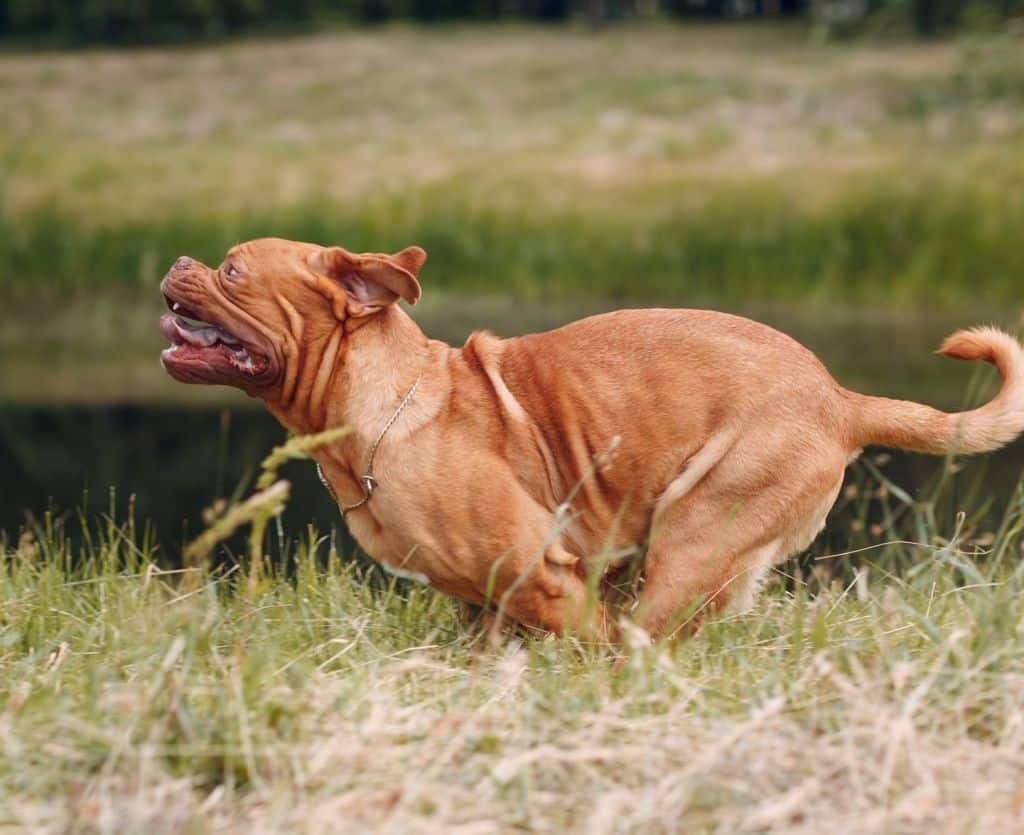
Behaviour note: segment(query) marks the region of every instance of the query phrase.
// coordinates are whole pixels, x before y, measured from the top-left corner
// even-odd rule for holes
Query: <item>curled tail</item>
[[[922,404],[850,393],[852,407],[849,413],[849,432],[852,448],[873,444],[933,454],[986,452],[1004,446],[1024,430],[1024,349],[1015,338],[995,328],[982,327],[957,332],[947,338],[938,352],[946,356],[963,360],[984,360],[995,365],[1002,379],[1001,389],[992,400],[977,409],[958,413],[946,413]]]

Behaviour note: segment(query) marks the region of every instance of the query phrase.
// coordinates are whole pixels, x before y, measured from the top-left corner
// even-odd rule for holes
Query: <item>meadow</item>
[[[425,279],[430,289],[546,298],[590,294],[637,299],[661,292],[716,299],[779,298],[808,302],[1003,303],[1016,301],[1024,260],[1018,236],[1024,217],[1024,42],[1020,33],[944,43],[815,44],[801,27],[733,27],[650,25],[605,31],[498,27],[387,28],[209,48],[0,56],[0,101],[8,115],[0,129],[0,286],[136,289],[152,283],[181,251],[215,261],[236,241],[266,233],[374,250],[422,244],[432,257]]]
[[[754,610],[709,623],[689,642],[652,648],[631,632],[626,648],[581,644],[569,638],[506,637],[495,644],[460,618],[454,602],[426,588],[388,577],[309,530],[297,541],[278,540],[271,560],[259,535],[249,556],[170,569],[141,526],[112,512],[98,523],[44,517],[37,530],[4,547],[0,568],[0,827],[36,832],[508,832],[1013,832],[1024,821],[1024,647],[1023,486],[994,518],[985,514],[986,492],[958,490],[952,466],[933,488],[914,500],[884,476],[884,459],[870,457],[857,467],[832,517],[830,538],[852,546],[836,553],[816,542],[810,558],[777,573]],[[261,492],[256,504],[277,505],[281,499]]]
[[[907,485],[902,460],[871,451],[855,464],[823,536],[773,576],[755,608],[708,624],[692,641],[650,648],[634,633],[624,648],[519,634],[491,644],[439,593],[387,577],[328,527],[273,521],[252,548],[216,549],[209,562],[184,558],[179,543],[136,516],[127,483],[178,480],[212,500],[234,488],[224,477],[226,413],[240,404],[220,391],[173,385],[156,367],[159,276],[183,252],[215,263],[235,241],[266,233],[378,251],[418,243],[430,252],[418,316],[431,333],[456,341],[483,324],[507,336],[610,307],[641,304],[708,305],[756,316],[801,336],[849,386],[954,407],[984,395],[993,380],[927,354],[950,328],[988,319],[1019,327],[1024,253],[1024,35],[1021,31],[929,43],[894,41],[817,42],[800,26],[627,25],[597,34],[571,27],[385,27],[190,48],[0,54],[0,451],[15,449],[21,470],[0,461],[4,502],[19,502],[11,473],[101,456],[105,474],[121,469],[105,514],[35,506],[22,529],[0,532],[0,830],[50,832],[505,832],[1012,832],[1024,829],[1024,488],[1019,483],[1022,444],[986,461],[932,461]],[[94,432],[78,412],[28,443],[11,428],[69,404],[211,404],[209,437],[175,457],[161,431],[137,448],[119,444],[120,423]]]

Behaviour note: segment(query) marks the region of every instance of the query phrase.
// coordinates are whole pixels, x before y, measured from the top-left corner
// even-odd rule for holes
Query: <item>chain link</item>
[[[322,467],[317,463],[317,470],[319,478],[334,500],[339,505],[343,518],[350,512],[363,506],[369,501],[378,484],[372,473],[374,459],[379,446],[386,434],[412,399],[422,379],[422,373],[415,381],[382,429],[371,446],[367,456],[366,469],[364,474],[358,480],[363,492],[363,498],[354,504],[341,506],[333,488],[324,475]]]

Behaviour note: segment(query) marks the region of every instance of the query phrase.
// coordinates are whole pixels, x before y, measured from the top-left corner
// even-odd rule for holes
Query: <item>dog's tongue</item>
[[[218,327],[210,325],[193,325],[177,316],[174,320],[175,330],[182,340],[195,347],[213,347],[218,341],[230,346],[236,346],[240,345],[239,341]]]

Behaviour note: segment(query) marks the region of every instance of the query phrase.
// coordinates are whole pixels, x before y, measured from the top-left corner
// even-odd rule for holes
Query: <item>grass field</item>
[[[432,334],[457,339],[483,324],[508,335],[623,303],[712,304],[756,316],[798,334],[852,387],[956,405],[971,370],[924,358],[945,330],[991,316],[1012,327],[1019,314],[1024,258],[1024,44],[1017,33],[959,42],[816,44],[796,27],[635,26],[591,32],[507,26],[376,29],[193,49],[0,55],[0,401],[162,402],[185,396],[156,369],[157,277],[183,251],[214,262],[234,241],[268,233],[376,250],[418,243],[430,250],[420,315]],[[686,644],[620,649],[525,637],[489,646],[440,594],[393,579],[310,531],[273,531],[258,560],[222,553],[214,567],[188,567],[130,518],[45,517],[20,539],[0,540],[0,830],[58,833],[349,832],[881,832],[1006,833],[1024,830],[1024,487],[1005,495],[1008,472],[966,484],[960,475],[909,496],[868,456],[842,494],[825,535],[773,579],[754,610],[712,623]],[[62,436],[53,455],[75,455]]]
[[[312,534],[287,550],[288,562],[266,561],[258,574],[244,557],[212,569],[166,571],[131,520],[98,522],[86,543],[71,545],[72,525],[45,519],[35,535],[7,545],[0,560],[0,827],[37,832],[464,832],[876,832],[1010,833],[1024,823],[1024,647],[1023,489],[989,525],[974,510],[958,521],[941,493],[913,503],[875,471],[862,469],[833,514],[831,541],[868,551],[786,567],[751,612],[709,624],[689,644],[629,650],[617,669],[614,649],[559,640],[516,639],[492,648],[460,622],[451,600],[346,559]]]
[[[430,288],[544,297],[585,293],[635,298],[655,293],[718,298],[796,298],[814,301],[1017,302],[1024,259],[1018,236],[1024,221],[1024,53],[1019,34],[938,44],[814,44],[802,28],[665,26],[611,28],[601,35],[568,29],[490,28],[385,29],[193,49],[0,56],[0,101],[8,115],[0,129],[0,259],[3,285],[89,288],[149,284],[183,251],[215,261],[236,240],[269,233],[377,250],[421,243],[432,255],[423,281]]]

